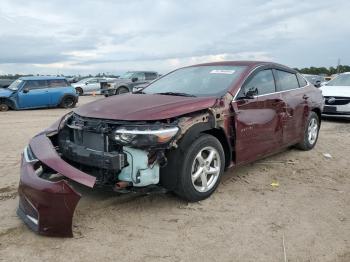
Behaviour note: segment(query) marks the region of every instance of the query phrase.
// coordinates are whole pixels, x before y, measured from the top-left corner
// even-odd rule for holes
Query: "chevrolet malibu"
[[[198,201],[209,197],[218,186],[225,169],[242,165],[278,152],[285,148],[295,145],[302,150],[310,150],[315,146],[318,137],[323,101],[321,91],[310,84],[297,72],[285,66],[268,62],[235,61],[201,64],[178,69],[158,79],[136,94],[129,93],[96,101],[76,109],[33,138],[23,152],[19,190],[19,203],[18,214],[29,227],[40,234],[65,237],[72,236],[72,219],[75,208],[81,196],[77,189],[77,184],[92,188],[101,187],[119,192],[157,192],[172,191],[187,201]]]

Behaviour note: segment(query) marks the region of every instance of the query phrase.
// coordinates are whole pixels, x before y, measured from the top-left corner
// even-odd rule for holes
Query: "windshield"
[[[179,69],[159,79],[152,83],[142,91],[147,94],[164,93],[172,93],[187,94],[193,96],[214,96],[223,95],[233,83],[241,74],[245,70],[246,66],[198,66],[194,67],[190,67]]]
[[[23,81],[19,79],[15,80],[14,83],[13,81],[9,87],[8,85],[8,89],[15,91],[18,90],[18,89]]]
[[[330,86],[350,86],[350,74],[342,74],[338,76],[337,77],[330,81],[325,85]]]
[[[133,77],[134,73],[135,72],[127,72],[125,73],[118,78],[122,79],[131,79]]]

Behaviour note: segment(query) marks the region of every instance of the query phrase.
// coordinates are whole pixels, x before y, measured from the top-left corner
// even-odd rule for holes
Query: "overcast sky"
[[[83,74],[103,72],[118,73],[127,70],[156,70],[163,73],[180,66],[210,61],[231,60],[271,60],[293,67],[326,66],[336,66],[339,57],[342,64],[350,64],[350,0],[329,0],[307,1],[285,0],[205,0],[199,1],[191,0],[132,0],[107,1],[101,0],[79,1],[67,0],[33,1],[0,0],[0,73]]]

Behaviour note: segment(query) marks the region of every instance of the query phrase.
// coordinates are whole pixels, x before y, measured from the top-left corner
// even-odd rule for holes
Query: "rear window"
[[[58,87],[65,87],[69,86],[68,82],[66,80],[62,79],[54,79],[52,80],[48,80],[49,87],[53,87],[51,88]]]
[[[277,79],[277,87],[279,91],[284,91],[288,90],[295,89],[299,88],[299,84],[297,79],[296,74],[290,73],[285,71],[277,70],[276,69]]]

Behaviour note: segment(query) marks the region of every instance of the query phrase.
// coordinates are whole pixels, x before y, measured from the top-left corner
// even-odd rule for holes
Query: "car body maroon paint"
[[[71,180],[90,188],[96,185],[115,185],[115,190],[146,190],[148,185],[163,187],[170,190],[191,201],[195,201],[206,198],[215,190],[224,167],[238,166],[275,153],[289,146],[297,144],[307,150],[312,148],[316,143],[323,104],[322,93],[293,70],[278,64],[267,62],[234,61],[203,64],[184,68],[194,69],[218,67],[218,70],[211,71],[207,74],[234,74],[235,70],[225,70],[225,67],[239,66],[244,68],[232,83],[219,95],[189,97],[182,94],[175,95],[153,94],[141,94],[126,94],[99,100],[78,108],[32,139],[23,154],[19,190],[20,201],[18,214],[32,229],[43,235],[72,237],[71,227],[74,210],[80,198],[80,194],[73,189]],[[133,174],[134,160],[141,163],[146,158],[147,165]],[[192,167],[189,181],[184,168],[189,159],[194,159],[189,162]],[[189,152],[200,146],[198,141],[205,146],[192,156]],[[279,71],[286,73],[286,78],[279,77]],[[209,189],[210,181],[215,181],[214,185]],[[207,165],[205,168],[201,158],[206,160]],[[249,86],[255,81],[261,81],[253,86]],[[136,144],[131,142],[141,136]],[[195,177],[200,169],[200,179]],[[144,146],[145,138],[149,146]],[[160,81],[166,75],[154,82]]]
[[[117,120],[139,121],[150,120],[159,120],[166,119],[208,108],[214,105],[216,98],[214,97],[178,97],[161,95],[139,94],[134,94],[126,93],[126,94],[110,97],[102,100],[98,100],[78,108],[74,110],[78,115],[93,118],[99,118]]]

